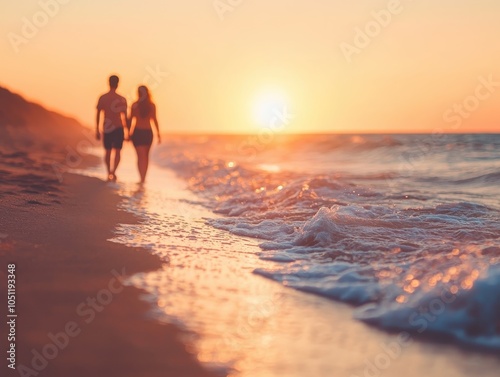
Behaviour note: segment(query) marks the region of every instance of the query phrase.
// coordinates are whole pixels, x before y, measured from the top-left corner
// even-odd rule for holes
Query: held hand
[[[99,141],[101,140],[101,135],[99,131],[96,131],[96,135],[94,136],[96,136],[96,140]]]
[[[161,138],[162,137],[158,136],[158,144],[161,144]]]

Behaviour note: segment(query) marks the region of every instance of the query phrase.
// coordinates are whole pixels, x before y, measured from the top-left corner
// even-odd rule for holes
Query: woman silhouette
[[[151,98],[148,88],[145,86],[139,86],[138,91],[138,95],[139,99],[134,103],[132,105],[129,119],[130,123],[130,133],[132,141],[137,153],[137,163],[141,181],[144,184],[149,162],[149,154],[153,139],[153,133],[151,125],[151,121],[153,121],[155,126],[158,139],[158,143],[160,143],[161,139],[159,131],[159,126],[156,114],[156,107]]]

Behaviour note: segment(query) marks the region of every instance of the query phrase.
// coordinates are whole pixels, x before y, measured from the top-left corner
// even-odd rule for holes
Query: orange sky
[[[26,0],[4,3],[0,17],[1,85],[63,113],[74,116],[88,126],[93,125],[97,97],[107,89],[107,76],[116,72],[121,78],[119,92],[133,100],[137,85],[145,83],[150,86],[158,106],[162,130],[172,132],[256,132],[269,125],[257,115],[268,107],[284,107],[293,116],[281,129],[290,132],[431,132],[437,129],[447,132],[500,132],[500,2],[496,0],[392,0],[388,1],[302,0],[150,0],[146,1],[132,0]]]

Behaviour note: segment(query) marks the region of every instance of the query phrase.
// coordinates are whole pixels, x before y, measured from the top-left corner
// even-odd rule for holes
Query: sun
[[[258,126],[271,128],[280,119],[280,115],[288,108],[288,101],[284,93],[277,91],[269,91],[261,93],[257,96],[254,102],[253,113],[254,120]]]

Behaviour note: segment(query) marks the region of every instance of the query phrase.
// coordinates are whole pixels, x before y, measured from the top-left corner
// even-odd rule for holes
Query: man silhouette
[[[109,84],[110,90],[99,98],[97,106],[96,127],[96,139],[101,140],[100,125],[101,112],[104,111],[104,119],[102,127],[103,133],[103,142],[105,150],[105,161],[107,169],[109,181],[116,181],[116,170],[120,161],[120,155],[124,140],[128,140],[128,134],[125,139],[125,135],[127,120],[126,116],[127,106],[126,98],[116,93],[119,81],[119,78],[115,75],[109,76]],[[113,153],[113,163],[110,162]]]

